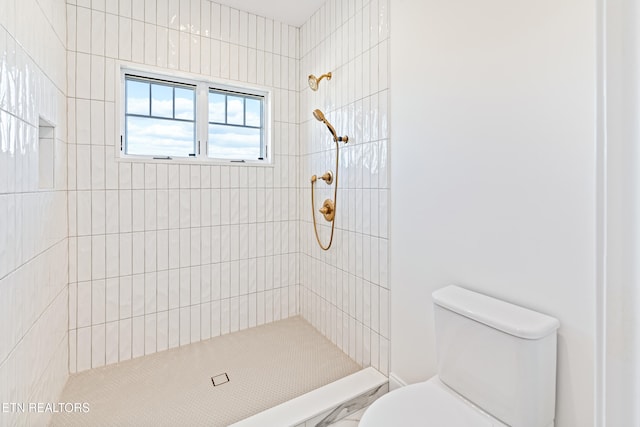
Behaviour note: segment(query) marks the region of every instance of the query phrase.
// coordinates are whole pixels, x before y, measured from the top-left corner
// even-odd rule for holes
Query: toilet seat
[[[386,394],[373,403],[365,412],[358,427],[387,427],[392,426],[415,427],[509,427],[480,409],[456,393],[440,381],[437,376],[427,381],[403,387]]]

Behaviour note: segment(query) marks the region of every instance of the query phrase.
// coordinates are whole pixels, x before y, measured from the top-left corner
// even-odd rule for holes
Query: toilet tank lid
[[[540,339],[556,331],[559,326],[559,321],[553,317],[478,293],[453,285],[435,291],[432,295],[435,304],[449,310],[514,336],[525,339]]]

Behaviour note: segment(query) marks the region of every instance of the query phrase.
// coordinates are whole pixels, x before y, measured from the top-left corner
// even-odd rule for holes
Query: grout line
[[[6,357],[2,360],[0,360],[0,366],[6,362],[9,358],[13,352],[15,352],[17,348],[20,344],[43,316],[49,309],[63,291],[65,290],[66,286],[63,286],[58,292],[50,301],[30,326],[24,333],[23,335],[9,352],[8,352]]]
[[[38,258],[42,256],[47,252],[51,250],[56,246],[63,242],[66,238],[67,240],[69,236],[65,236],[65,237],[53,243],[41,251],[30,258],[26,260],[21,264],[17,265],[16,267],[11,270],[7,271],[7,272],[4,276],[0,277],[0,281],[1,281],[13,274],[17,273],[21,269],[33,262]]]

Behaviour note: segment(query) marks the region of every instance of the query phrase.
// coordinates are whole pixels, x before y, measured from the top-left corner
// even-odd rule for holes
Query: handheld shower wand
[[[331,133],[336,144],[338,141],[343,142],[348,142],[348,136],[338,136],[334,128],[327,120],[324,115],[322,111],[318,109],[314,109],[313,114],[314,118],[319,121],[324,123],[327,127]]]

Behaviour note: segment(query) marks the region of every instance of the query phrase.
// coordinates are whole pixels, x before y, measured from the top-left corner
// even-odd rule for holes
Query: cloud
[[[175,97],[175,118],[190,120],[194,120],[194,105],[193,100],[189,99]]]
[[[234,124],[244,124],[243,120],[244,112],[244,105],[242,99],[243,98],[229,97],[227,99],[227,123]]]
[[[149,113],[149,102],[148,98],[139,98],[127,97],[127,113],[131,114],[135,114],[148,115]]]
[[[152,114],[155,116],[159,116],[163,117],[172,118],[173,114],[173,105],[172,100],[162,100],[154,98],[152,101]]]
[[[209,101],[209,122],[218,122],[225,123],[225,104],[224,100],[216,102]]]
[[[166,120],[129,117],[127,120],[127,154],[173,156],[187,156],[194,151],[195,132],[193,123],[178,122]]]
[[[261,119],[259,114],[257,114],[253,112],[247,111],[246,118],[246,125],[249,126],[260,126]]]
[[[184,98],[175,98],[175,118],[190,120],[194,120],[194,104],[192,100]],[[154,98],[152,101],[152,116],[172,118],[173,116],[173,101],[171,100]],[[148,98],[139,98],[129,97],[127,101],[127,113],[132,114],[149,115],[149,102]]]
[[[127,117],[127,153],[131,154],[182,157],[186,157],[194,151],[195,129],[194,123],[141,117]],[[261,130],[234,126],[210,124],[208,139],[210,157],[230,159],[256,159],[260,156],[261,142]],[[251,126],[259,126],[261,122],[260,102],[236,96],[214,96],[209,96],[209,120],[223,122],[227,113],[227,123],[241,125],[245,122]],[[154,116],[178,118],[188,120],[194,120],[194,108],[193,99],[186,94],[180,97],[177,90],[175,100],[171,97],[159,95],[152,99],[152,112]],[[149,99],[142,94],[137,97],[129,97],[127,107],[129,113],[148,115]]]
[[[213,157],[239,159],[257,159],[260,154],[260,131],[253,129],[247,129],[229,126],[219,125],[210,125],[209,130],[209,155]]]
[[[185,157],[194,152],[194,141],[195,137],[194,124],[167,120],[147,118],[129,117],[127,124],[127,154]],[[231,126],[217,125],[210,125],[209,140],[209,156],[214,158],[237,159],[257,159],[260,155],[260,130],[246,129]]]

